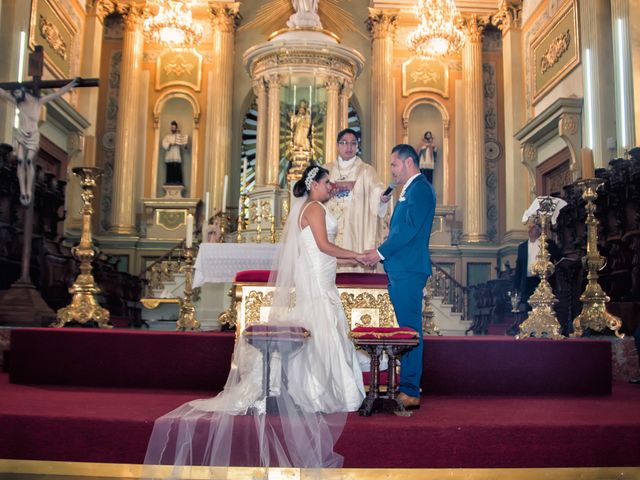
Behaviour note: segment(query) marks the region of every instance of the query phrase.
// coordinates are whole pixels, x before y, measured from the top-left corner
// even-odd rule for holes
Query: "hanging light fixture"
[[[409,34],[407,41],[407,46],[413,55],[424,58],[434,58],[453,55],[459,52],[465,41],[464,33],[455,25],[458,17],[458,12],[453,0],[419,0],[416,9],[416,15],[419,20],[418,28]]]
[[[187,0],[159,0],[159,10],[156,16],[147,18],[144,23],[144,30],[149,41],[154,42],[169,48],[181,48],[194,46],[199,42],[202,36],[202,29],[197,25],[193,23],[191,11],[187,4]]]

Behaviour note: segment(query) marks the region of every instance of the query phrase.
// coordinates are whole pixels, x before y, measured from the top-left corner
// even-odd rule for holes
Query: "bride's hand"
[[[363,265],[368,265],[367,261],[367,257],[366,254],[362,253],[359,253],[355,258],[356,262]]]

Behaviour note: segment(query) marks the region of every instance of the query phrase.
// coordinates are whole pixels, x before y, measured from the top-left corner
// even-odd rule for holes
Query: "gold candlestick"
[[[230,220],[224,212],[220,212],[220,230],[221,232],[220,243],[225,243],[225,239],[226,233],[229,229],[229,222]]]
[[[192,303],[193,291],[192,287],[193,275],[193,250],[190,246],[185,249],[185,257],[184,268],[185,280],[184,297],[179,300],[179,318],[176,324],[176,330],[181,331],[189,330],[196,331],[200,331],[200,323],[196,318],[195,308]]]
[[[540,201],[540,206],[538,213],[541,231],[540,240],[540,250],[536,258],[536,262],[531,266],[531,271],[540,277],[540,282],[528,302],[533,307],[527,318],[520,326],[519,332],[515,338],[519,339],[531,336],[546,336],[556,339],[564,338],[560,332],[561,327],[555,313],[554,306],[557,300],[547,279],[554,271],[554,266],[550,259],[550,255],[548,251],[545,229],[547,221],[552,216],[555,206],[551,197],[546,197]]]
[[[261,243],[262,237],[261,239],[262,227],[262,217],[261,212],[259,207],[258,210],[255,220],[256,224],[256,232],[255,243]]]
[[[599,254],[597,244],[598,239],[597,234],[598,221],[595,216],[596,207],[594,202],[597,197],[597,189],[603,185],[602,181],[596,178],[588,178],[576,182],[583,192],[582,197],[586,203],[587,217],[585,223],[587,227],[587,252],[582,261],[587,270],[587,285],[580,299],[583,303],[582,311],[573,321],[574,332],[570,336],[581,336],[586,328],[601,332],[607,327],[611,330],[620,338],[625,336],[618,331],[622,325],[619,318],[607,312],[605,305],[610,299],[602,289],[598,282],[598,273],[606,264],[606,259]]]
[[[244,241],[243,235],[242,233],[244,229],[245,201],[246,197],[245,194],[241,194],[239,202],[240,207],[239,209],[237,221],[237,226],[236,243],[243,243]]]
[[[277,243],[276,242],[276,234],[275,217],[274,215],[270,215],[270,242],[273,244]]]
[[[81,196],[84,204],[81,209],[82,219],[82,230],[80,243],[72,248],[71,253],[80,263],[80,273],[69,291],[73,295],[71,303],[57,311],[57,321],[50,326],[57,327],[62,327],[66,324],[72,322],[83,324],[93,321],[101,328],[113,328],[109,323],[110,312],[98,304],[96,296],[101,290],[96,284],[93,277],[91,262],[95,255],[95,251],[92,244],[91,222],[93,193],[96,184],[96,180],[102,173],[102,169],[95,167],[75,167],[71,171],[80,178],[82,190]]]

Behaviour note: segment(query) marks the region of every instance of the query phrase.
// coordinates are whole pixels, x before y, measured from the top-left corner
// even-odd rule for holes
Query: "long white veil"
[[[269,325],[301,326],[311,330],[311,336],[304,346],[286,362],[277,357],[271,359],[271,400],[267,402],[262,389],[262,353],[248,343],[242,333],[237,337],[228,378],[223,392],[213,398],[188,402],[155,421],[144,463],[148,465],[176,465],[175,475],[185,475],[185,466],[236,466],[317,468],[322,467],[341,467],[343,459],[333,448],[346,422],[347,414],[337,405],[329,411],[317,411],[317,394],[307,394],[305,380],[307,373],[331,389],[333,372],[323,367],[321,346],[314,342],[314,333],[309,318],[303,318],[298,314],[311,307],[317,311],[328,307],[317,301],[319,286],[313,275],[307,275],[309,256],[301,242],[299,216],[306,198],[292,198],[291,206],[278,255],[274,262],[270,283],[275,284],[274,298],[268,321]],[[148,469],[146,478],[153,478],[153,469]]]

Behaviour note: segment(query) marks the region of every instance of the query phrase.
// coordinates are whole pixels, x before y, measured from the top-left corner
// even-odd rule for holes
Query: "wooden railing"
[[[427,286],[431,291],[431,296],[444,298],[443,303],[451,306],[452,312],[462,314],[462,320],[468,319],[468,289],[459,282],[448,272],[437,263],[432,262],[432,275],[428,281]]]

